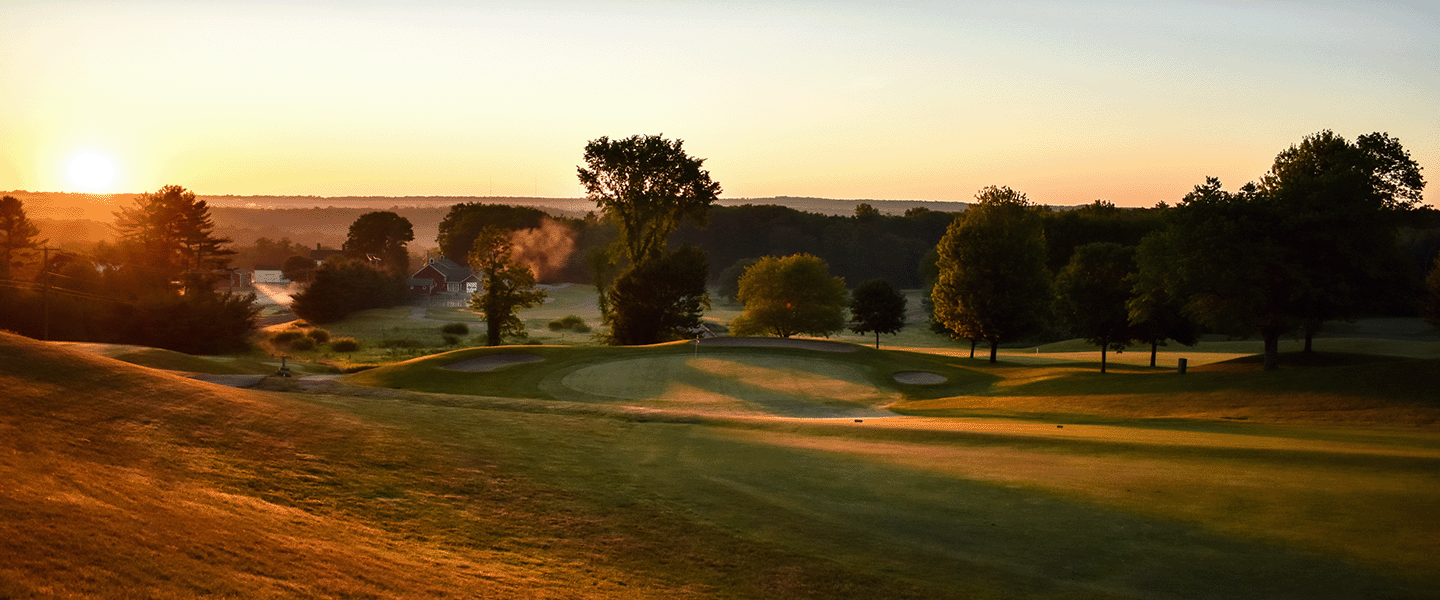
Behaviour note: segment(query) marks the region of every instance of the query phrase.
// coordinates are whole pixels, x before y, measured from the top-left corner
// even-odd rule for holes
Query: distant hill
[[[570,216],[582,216],[596,208],[593,203],[583,198],[566,198],[486,196],[277,196],[197,195],[213,207],[248,208],[353,208],[375,210],[385,210],[393,208],[445,208],[458,203],[481,203],[532,206]],[[119,207],[131,205],[140,194],[89,194],[14,190],[2,193],[21,199],[30,217],[63,220],[85,219],[106,222]],[[910,208],[923,207],[938,211],[954,212],[963,211],[969,203],[940,201],[905,200],[842,199],[778,196],[774,197],[721,198],[719,204],[724,206],[759,205],[778,205],[825,215],[851,215],[858,204],[867,203],[886,214],[900,215]]]
[[[560,216],[582,217],[597,207],[583,198],[464,196],[337,196],[271,196],[199,195],[212,206],[218,234],[246,245],[258,237],[289,238],[308,244],[317,242],[338,248],[352,222],[362,213],[378,210],[393,210],[412,221],[417,239],[428,245],[434,241],[439,222],[452,205],[463,203],[504,204],[535,207]],[[55,243],[76,242],[85,243],[114,238],[108,226],[119,207],[132,205],[139,194],[104,195],[16,190],[2,193],[21,199],[29,216],[40,225],[43,236]],[[720,206],[777,205],[805,212],[834,216],[853,216],[856,206],[865,202],[886,215],[901,215],[913,208],[921,207],[943,212],[965,211],[968,203],[909,200],[836,199],[780,196],[781,197],[720,198]]]

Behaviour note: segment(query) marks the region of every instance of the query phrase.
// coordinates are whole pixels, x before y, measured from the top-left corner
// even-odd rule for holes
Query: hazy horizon
[[[1072,207],[1099,199],[1134,207],[1175,202],[1211,175],[1232,189],[1262,176],[1278,152],[1325,128],[1347,138],[1384,131],[1401,141],[1422,168],[1440,160],[1440,72],[1440,8],[1417,2],[1051,2],[820,2],[490,1],[367,2],[246,0],[122,2],[15,0],[4,5],[9,34],[0,43],[1,189],[140,193],[176,183],[205,196],[318,196],[583,197],[575,174],[586,141],[652,133],[685,140],[686,152],[702,159],[728,199],[779,197],[967,202],[985,185],[1008,185],[1041,204]]]

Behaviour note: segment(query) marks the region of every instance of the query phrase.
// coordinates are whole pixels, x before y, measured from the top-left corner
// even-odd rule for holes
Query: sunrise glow
[[[112,191],[111,186],[116,181],[117,169],[113,160],[105,154],[92,151],[86,151],[75,155],[69,162],[66,171],[68,180],[74,187],[74,191],[99,193]]]
[[[684,140],[732,198],[780,196],[966,201],[985,185],[1009,185],[1041,203],[1070,206],[1105,199],[1126,207],[1176,201],[1209,175],[1236,186],[1261,176],[1279,151],[1324,128],[1346,137],[1388,131],[1426,168],[1440,162],[1434,107],[1440,105],[1440,10],[1419,3],[1159,2],[847,2],[457,1],[343,3],[331,0],[154,2],[16,0],[5,4],[7,34],[0,44],[0,116],[0,189],[145,191],[176,183],[209,194],[582,196],[574,171],[587,140],[653,133]],[[111,156],[70,157],[76,139],[106,140]]]

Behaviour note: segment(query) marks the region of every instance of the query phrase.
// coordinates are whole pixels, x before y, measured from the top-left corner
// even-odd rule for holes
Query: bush
[[[563,318],[554,320],[548,324],[548,328],[553,331],[571,330],[577,333],[588,333],[590,328],[581,317],[574,315],[570,315]]]
[[[330,339],[330,332],[321,328],[314,328],[307,333],[307,336],[312,339],[317,343],[327,343]]]
[[[346,353],[358,351],[360,347],[359,342],[353,338],[348,337],[334,339],[331,343],[332,350],[336,352],[346,352]]]
[[[460,344],[460,338],[461,337],[447,333],[442,336],[445,345],[450,346],[454,346]]]
[[[461,336],[470,334],[468,324],[456,322],[447,324],[441,327],[442,333]]]
[[[335,260],[316,269],[312,283],[302,292],[294,295],[291,310],[297,315],[312,323],[327,323],[337,321],[356,311],[377,308],[386,308],[401,303],[408,296],[404,278],[373,267],[366,263],[352,260]]]
[[[283,344],[291,342],[304,336],[303,332],[295,330],[286,330],[275,334],[271,339],[272,342],[276,344]]]
[[[313,350],[316,346],[316,341],[309,337],[298,337],[289,343],[290,348],[297,351],[306,351]]]

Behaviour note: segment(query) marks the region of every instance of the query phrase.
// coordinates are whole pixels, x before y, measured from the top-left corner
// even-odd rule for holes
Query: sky
[[[783,196],[968,202],[985,185],[1010,186],[1040,204],[1073,205],[1103,199],[1125,207],[1172,203],[1212,175],[1233,189],[1264,174],[1278,152],[1325,128],[1349,139],[1378,130],[1398,138],[1431,179],[1440,178],[1440,10],[1430,2],[1155,1],[865,2],[640,1],[256,0],[122,1],[0,0],[0,190],[142,192],[177,183],[203,195],[428,196],[584,196],[575,173],[588,140],[650,133],[681,139],[731,198]]]

